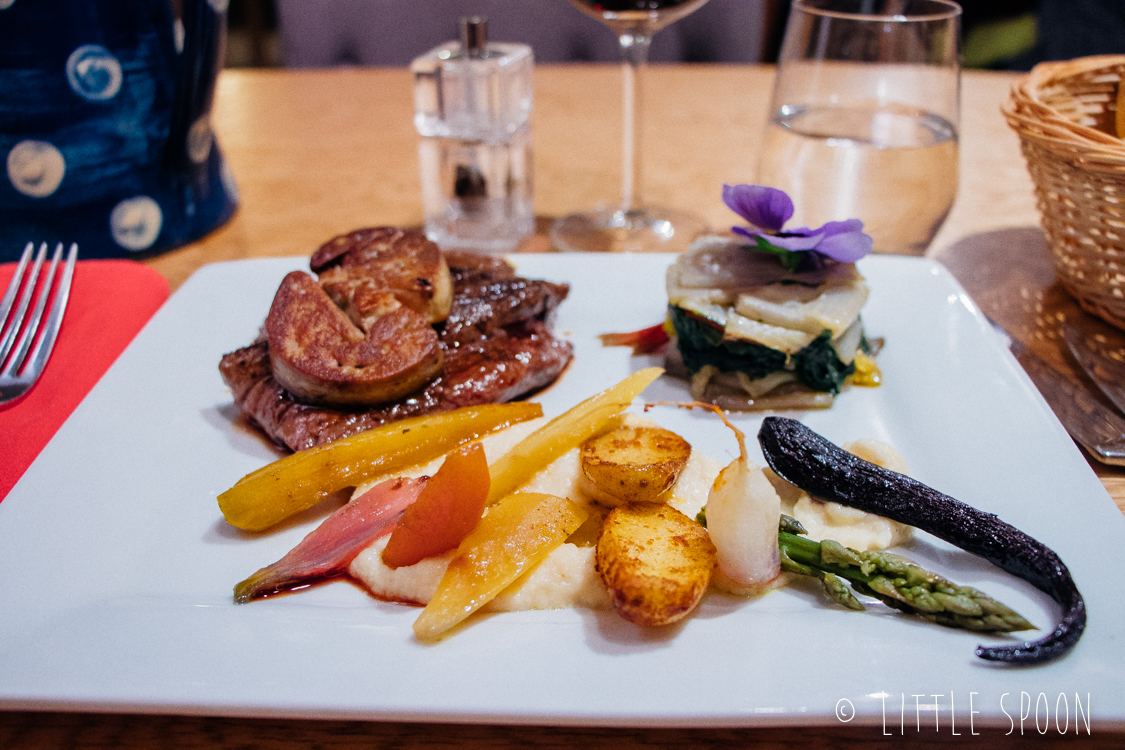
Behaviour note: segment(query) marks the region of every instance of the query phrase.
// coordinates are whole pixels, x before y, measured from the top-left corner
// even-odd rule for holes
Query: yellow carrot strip
[[[373,477],[431,461],[459,446],[511,425],[540,417],[543,412],[539,404],[521,402],[465,408],[396,422],[326,445],[293,454],[247,475],[231,488],[218,496],[219,506],[227,521],[237,528],[254,531],[265,529],[304,509],[311,507],[333,492],[360,484]]]
[[[429,604],[425,607],[413,626],[417,639],[424,641],[434,641],[451,628],[463,621],[540,562],[584,522],[589,513],[565,498],[533,493],[520,493],[505,497],[489,508],[475,529],[460,544]]]
[[[488,503],[492,503],[512,493],[525,484],[539,471],[568,451],[580,445],[586,440],[606,428],[609,423],[627,409],[635,398],[664,372],[661,368],[654,367],[638,371],[614,386],[582,402],[556,418],[524,439],[490,465],[491,485]]]

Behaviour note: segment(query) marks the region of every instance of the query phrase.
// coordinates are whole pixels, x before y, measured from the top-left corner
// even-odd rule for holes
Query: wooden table
[[[303,255],[343,229],[376,224],[420,224],[422,219],[410,75],[405,69],[344,69],[321,71],[227,70],[220,77],[213,117],[219,143],[230,162],[241,192],[241,208],[230,222],[201,241],[149,261],[176,287],[203,263],[249,257]],[[643,147],[645,193],[652,203],[671,205],[699,214],[719,229],[731,225],[733,215],[720,201],[721,183],[754,181],[774,70],[766,66],[692,66],[651,66],[643,111],[647,129]],[[534,111],[536,214],[549,218],[601,203],[613,204],[620,191],[620,73],[615,66],[541,66],[537,69]],[[997,111],[1014,77],[1003,73],[967,72],[964,76],[960,196],[933,246],[943,249],[970,235],[1009,228],[1038,227],[1038,217],[1017,140]]]
[[[356,227],[384,224],[418,225],[422,222],[410,75],[403,69],[343,69],[328,71],[225,71],[220,78],[214,113],[218,141],[230,161],[241,192],[241,207],[232,221],[201,241],[148,261],[176,287],[203,263],[261,256],[307,255],[328,237]],[[0,713],[0,747],[341,747],[510,747],[531,745],[549,747],[714,747],[764,742],[773,747],[855,748],[880,739],[881,728],[840,727],[756,730],[576,729],[44,713]],[[960,190],[957,202],[929,253],[950,267],[982,307],[1060,368],[1069,369],[1058,343],[1058,320],[1069,317],[1113,337],[1121,334],[1088,319],[1055,283],[1017,138],[1008,130],[998,111],[1013,76],[969,71],[964,75]],[[651,68],[644,114],[648,127],[642,154],[648,169],[644,187],[650,201],[694,211],[719,228],[731,225],[732,216],[719,200],[722,182],[753,182],[773,74],[772,68],[748,66],[674,66]],[[549,218],[599,203],[612,204],[619,192],[620,72],[612,66],[541,66],[536,72],[534,135],[537,215]],[[914,746],[928,747],[986,740],[999,748],[1030,742],[1042,748],[1069,742],[1053,732],[1047,736],[1007,736],[1002,731],[955,738],[946,732],[905,737]],[[1125,509],[1125,471],[1093,466],[1120,508]],[[1125,734],[1082,736],[1084,746],[1122,747]],[[539,235],[524,249],[546,251],[546,239]]]

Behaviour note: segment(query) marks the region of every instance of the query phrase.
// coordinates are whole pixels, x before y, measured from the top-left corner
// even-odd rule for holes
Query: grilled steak
[[[262,340],[224,356],[219,364],[222,377],[232,389],[237,407],[277,443],[296,451],[328,443],[396,420],[468,406],[509,401],[552,382],[570,362],[572,347],[554,338],[550,330],[552,313],[569,291],[568,285],[518,278],[511,266],[500,260],[459,253],[446,253],[453,283],[453,300],[448,318],[436,327],[444,356],[441,374],[421,388],[397,401],[355,411],[303,404],[276,382],[271,371],[268,341]]]

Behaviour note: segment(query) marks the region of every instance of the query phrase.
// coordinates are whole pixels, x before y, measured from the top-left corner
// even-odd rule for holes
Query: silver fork
[[[1065,340],[1069,349],[1085,372],[1119,410],[1125,415],[1125,362],[1119,361],[1108,353],[1109,346],[1103,346],[1097,337],[1087,336],[1074,326],[1066,324],[1063,331]]]
[[[72,242],[57,285],[56,280],[63,251],[63,243],[58,243],[43,282],[38,283],[47,250],[47,242],[41,244],[28,273],[35,243],[29,242],[23,252],[11,281],[0,304],[0,408],[9,405],[30,390],[42,373],[53,348],[67,304],[78,246]],[[37,337],[52,290],[54,297],[42,334]],[[34,296],[35,304],[29,317],[28,310]]]
[[[1094,458],[1106,464],[1125,466],[1125,420],[1114,411],[1104,406],[1085,386],[1061,374],[1031,350],[1005,332],[996,322],[990,320],[994,328],[998,331],[1016,359],[1026,372],[1069,434],[1089,451]]]

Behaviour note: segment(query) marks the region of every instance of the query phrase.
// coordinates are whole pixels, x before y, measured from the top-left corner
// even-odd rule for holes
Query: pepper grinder
[[[533,51],[525,44],[488,43],[488,18],[474,16],[461,19],[461,40],[448,42],[415,59],[410,67],[414,76],[415,125],[420,137],[419,156],[426,235],[443,248],[492,253],[508,252],[534,231],[531,129]]]

